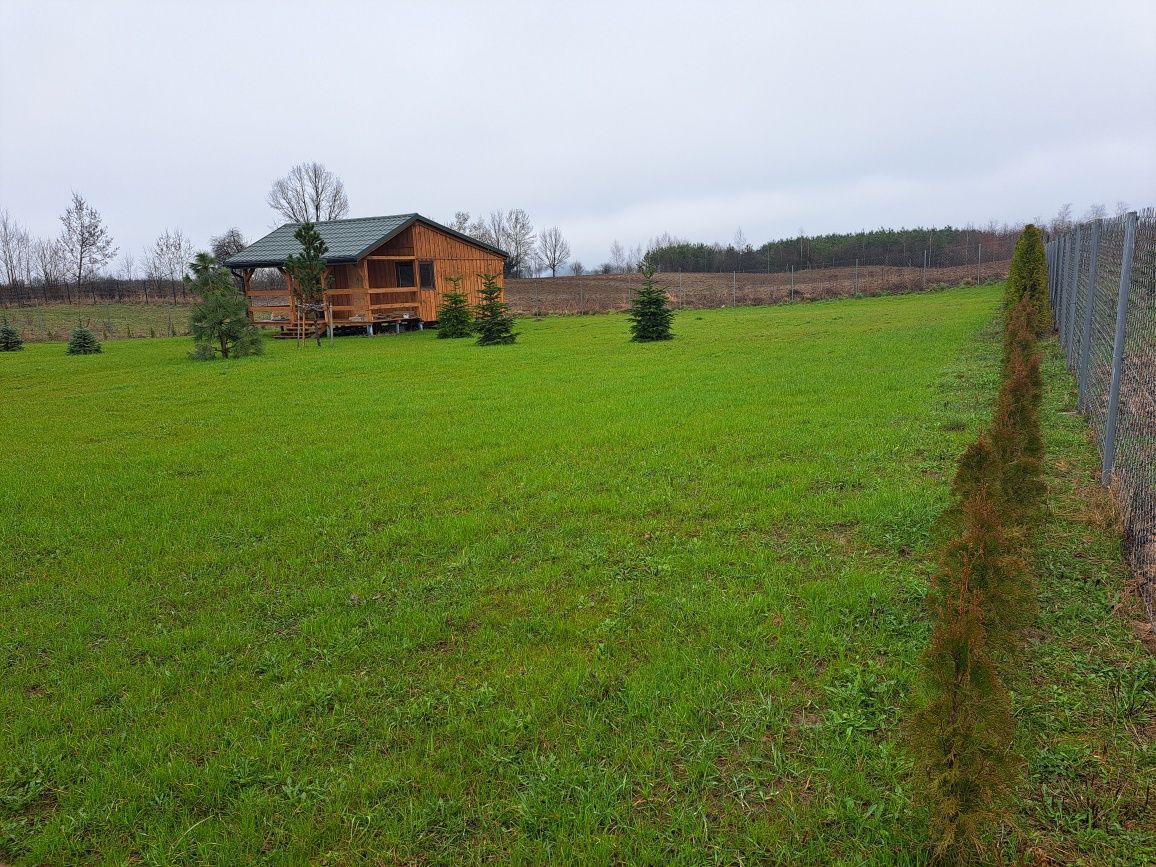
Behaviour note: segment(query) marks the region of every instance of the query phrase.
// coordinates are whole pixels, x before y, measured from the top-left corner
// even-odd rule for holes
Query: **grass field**
[[[0,357],[6,437],[0,461],[0,646],[6,666],[0,703],[0,859],[21,863],[771,863],[924,864],[925,825],[908,783],[896,728],[924,638],[929,534],[956,457],[986,418],[998,378],[997,286],[922,295],[680,314],[673,343],[630,345],[621,315],[521,320],[518,345],[484,349],[424,333],[339,340],[320,349],[275,341],[264,357],[205,365],[186,361],[187,339],[113,343],[101,356],[67,357],[58,343]],[[1094,462],[1063,368],[1053,357],[1047,370],[1051,508],[1040,546],[1042,612],[1016,698],[1027,773],[1014,818],[1023,841],[1056,858],[1129,865],[1156,856],[1153,798],[1156,670],[1113,607],[1123,602],[1124,572],[1109,510],[1090,507]]]
[[[91,329],[101,340],[148,337],[159,337],[188,334],[190,305],[186,303],[170,304],[163,301],[148,304],[137,302],[123,302],[72,304],[44,304],[32,306],[9,306],[0,308],[0,318],[6,319],[17,328],[25,341],[65,340],[79,322]]]

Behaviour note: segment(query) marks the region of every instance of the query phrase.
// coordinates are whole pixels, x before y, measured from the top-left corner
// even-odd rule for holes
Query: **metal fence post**
[[[1052,310],[1055,310],[1055,238],[1051,238],[1044,250],[1047,263],[1047,301],[1051,303]]]
[[[1069,315],[1067,294],[1068,288],[1071,284],[1073,259],[1075,248],[1075,242],[1074,233],[1069,233],[1065,238],[1065,252],[1063,270],[1063,280],[1059,290],[1059,308],[1061,312],[1061,326],[1059,330],[1059,337],[1062,347],[1066,349],[1066,338],[1068,330],[1068,323]]]
[[[1110,482],[1115,463],[1115,438],[1121,375],[1123,363],[1124,341],[1128,307],[1134,245],[1138,219],[1137,212],[1129,212],[1125,218],[1125,236],[1122,254],[1113,355],[1113,362],[1105,428],[1102,482],[1106,487]]]
[[[1066,363],[1070,370],[1074,364],[1075,322],[1078,311],[1079,281],[1082,254],[1083,238],[1083,231],[1082,226],[1077,226],[1075,234],[1075,238],[1070,297],[1068,301],[1068,309],[1065,347],[1066,351]]]
[[[1098,275],[1098,256],[1102,227],[1102,220],[1098,219],[1093,222],[1088,275],[1088,288],[1080,344],[1080,353],[1077,371],[1078,388],[1077,409],[1085,409],[1092,325]]]

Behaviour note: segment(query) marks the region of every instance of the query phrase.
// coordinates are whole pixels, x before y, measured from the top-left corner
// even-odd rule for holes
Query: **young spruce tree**
[[[6,318],[0,324],[0,352],[8,352],[21,350],[23,347],[23,341],[18,331],[9,323]]]
[[[101,346],[95,334],[79,322],[77,326],[72,332],[67,346],[67,354],[73,355],[96,354],[102,351]]]
[[[468,337],[474,332],[473,319],[467,296],[460,288],[462,278],[459,274],[446,277],[455,288],[443,296],[443,302],[438,311],[438,326],[437,335],[438,339]]]
[[[630,309],[632,341],[645,342],[673,339],[671,328],[673,316],[666,291],[654,282],[654,268],[648,265],[643,271],[643,284],[636,294]]]
[[[195,360],[212,360],[219,354],[221,358],[238,357],[259,354],[263,351],[262,339],[256,328],[248,320],[246,299],[239,290],[227,269],[223,268],[211,254],[201,252],[190,265],[192,279],[186,278],[186,283],[201,296],[201,301],[192,308],[190,319],[190,330],[195,342],[190,357]]]
[[[517,334],[513,330],[513,319],[508,312],[508,305],[501,300],[502,290],[498,284],[496,275],[488,274],[480,274],[484,286],[480,289],[481,303],[477,305],[474,330],[478,335],[476,342],[478,346],[514,344]]]

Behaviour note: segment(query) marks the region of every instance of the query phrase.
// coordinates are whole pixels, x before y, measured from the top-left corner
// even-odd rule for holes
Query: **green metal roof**
[[[329,248],[324,261],[333,264],[355,262],[393,237],[416,221],[420,221],[455,237],[506,258],[505,251],[455,231],[415,213],[398,215],[323,221],[313,224]],[[294,236],[301,223],[289,223],[281,226],[228,259],[224,264],[231,269],[282,266],[289,256],[300,252],[301,246]]]

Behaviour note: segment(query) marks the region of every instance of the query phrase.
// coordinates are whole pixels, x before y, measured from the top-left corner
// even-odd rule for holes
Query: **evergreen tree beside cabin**
[[[330,281],[322,294],[326,305],[325,322],[339,332],[356,330],[371,334],[383,328],[396,329],[437,322],[446,294],[456,290],[448,277],[466,274],[459,285],[471,308],[481,303],[482,274],[503,274],[507,253],[412,212],[402,215],[323,221],[312,224],[324,247],[325,280]],[[253,324],[294,334],[299,325],[293,299],[296,288],[287,268],[291,257],[302,255],[303,247],[296,235],[302,224],[285,224],[226,260],[225,265],[240,277],[249,305],[249,314]]]

